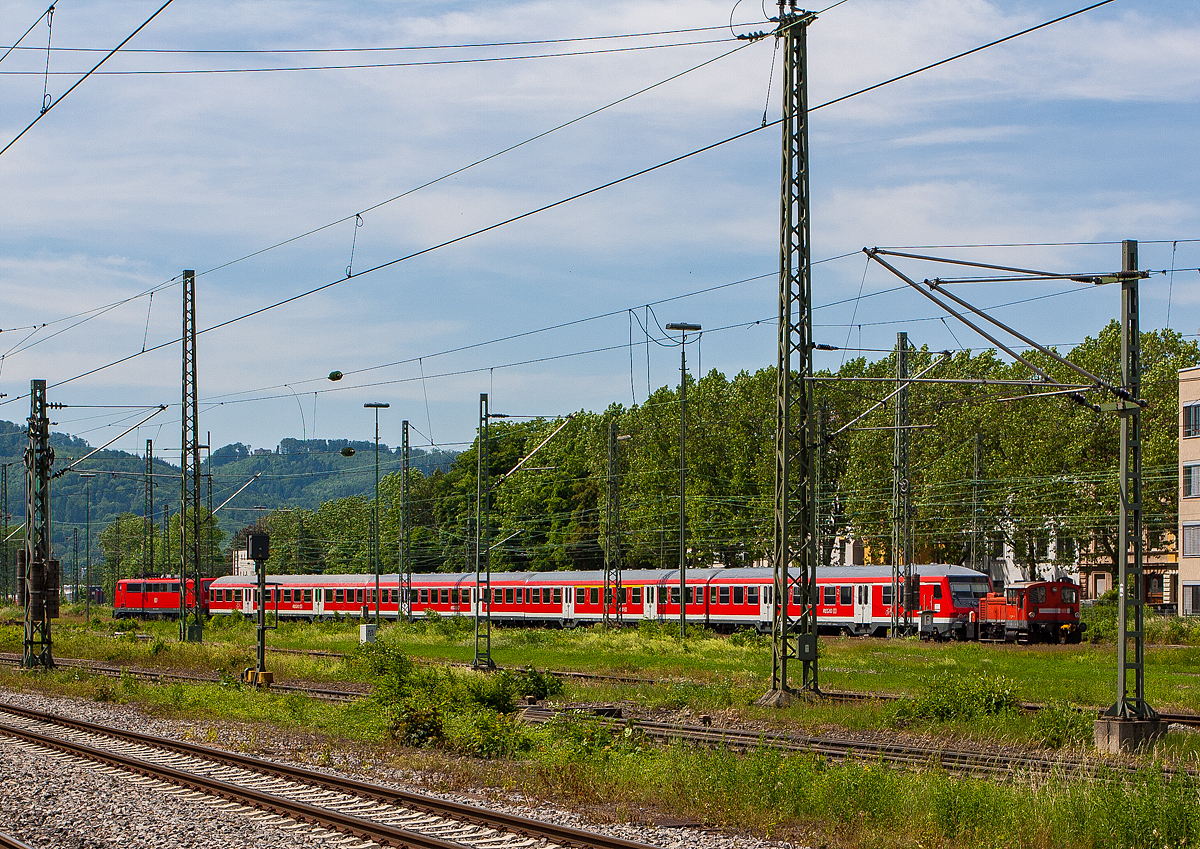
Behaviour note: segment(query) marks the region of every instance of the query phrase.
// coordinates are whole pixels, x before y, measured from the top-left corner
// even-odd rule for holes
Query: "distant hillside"
[[[212,474],[214,508],[220,504],[257,473],[260,477],[217,516],[228,538],[255,519],[254,512],[233,508],[294,506],[314,509],[326,500],[351,495],[374,495],[374,443],[365,441],[284,439],[275,450],[254,449],[239,442],[219,448],[203,464],[203,472]],[[122,512],[143,516],[145,501],[145,458],[121,451],[102,451],[80,465],[78,471],[92,472],[90,504],[93,536]],[[81,552],[87,515],[87,479],[71,472],[51,482],[54,541],[65,556],[75,528],[79,528]],[[23,426],[0,420],[0,462],[8,466],[8,511],[14,523],[25,521],[24,452],[28,441]],[[181,493],[180,466],[156,457],[154,463],[155,516],[160,524],[164,506],[169,506],[172,515],[178,513]],[[54,471],[60,471],[93,449],[87,441],[67,434],[52,433],[51,442],[56,452]],[[410,449],[411,467],[426,474],[451,468],[456,453]],[[380,476],[400,470],[400,454],[381,443],[379,456]],[[345,457],[339,452],[347,446],[355,450],[353,457]]]

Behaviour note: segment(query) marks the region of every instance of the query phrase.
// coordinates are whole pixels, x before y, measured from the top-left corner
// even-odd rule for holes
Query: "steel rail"
[[[25,843],[10,835],[0,832],[0,849],[35,849],[32,845]]]
[[[302,822],[312,823],[349,835],[385,845],[411,847],[415,849],[463,849],[463,845],[378,823],[328,808],[322,808],[198,774],[100,749],[84,744],[9,726],[0,725],[0,733],[23,740],[34,745],[81,757],[103,764],[257,808]]]
[[[183,741],[178,741],[6,704],[0,704],[0,713],[7,713],[92,734],[101,735],[153,748],[190,756],[266,775],[295,781],[361,798],[379,801],[517,835],[543,839],[556,844],[583,849],[648,849],[645,844],[507,813],[480,808],[461,803],[278,762]],[[0,725],[0,733],[20,730]],[[462,844],[451,844],[460,849]]]

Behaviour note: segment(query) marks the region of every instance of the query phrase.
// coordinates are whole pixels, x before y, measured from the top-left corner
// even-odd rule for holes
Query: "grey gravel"
[[[95,849],[151,845],[187,847],[259,847],[277,849],[297,847],[368,846],[332,833],[242,808],[222,811],[218,806],[230,804],[211,799],[195,800],[192,794],[122,774],[89,762],[39,750],[0,735],[0,755],[4,778],[0,796],[0,830],[34,845],[66,849]],[[425,785],[430,777],[388,769],[358,753],[322,750],[298,740],[260,741],[252,728],[231,724],[169,720],[150,716],[131,706],[61,698],[0,690],[0,703],[57,713],[88,722],[127,728],[169,739],[203,742],[286,762],[302,762],[307,768],[347,775],[406,790],[672,849],[789,849],[793,844],[725,834],[692,827],[670,827],[620,823],[595,823],[579,814],[490,788],[475,788],[463,793],[438,792]]]

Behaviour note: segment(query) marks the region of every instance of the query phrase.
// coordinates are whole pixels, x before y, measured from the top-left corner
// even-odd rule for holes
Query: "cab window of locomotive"
[[[130,593],[142,593],[142,583],[129,583],[127,587],[126,591]]]
[[[179,583],[171,583],[169,592],[178,593],[180,589]]]
[[[949,584],[953,603],[957,605],[970,605],[987,595],[989,588],[987,582],[983,580],[968,581],[957,581],[951,580]]]
[[[730,603],[730,588],[725,586],[718,587],[719,604],[725,605]]]
[[[562,604],[562,588],[553,588],[553,604]]]
[[[747,603],[753,605],[759,605],[759,588],[755,586],[747,588]]]
[[[633,587],[631,590],[631,598],[632,604],[637,605],[642,604],[642,588],[638,587]]]
[[[827,586],[823,588],[823,603],[826,605],[833,605],[837,603],[837,587]]]
[[[1018,590],[1014,589],[1010,589],[1006,591],[1006,603],[1009,605],[1019,605],[1020,601],[1020,594]]]
[[[941,599],[943,594],[942,591],[942,586],[939,582],[933,585],[933,599]]]
[[[1077,602],[1077,591],[1073,588],[1064,588],[1062,591],[1062,601],[1066,604],[1073,604]]]
[[[840,605],[851,605],[853,602],[853,588],[849,585],[844,587],[840,587]]]
[[[1047,594],[1045,586],[1041,586],[1031,589],[1031,602],[1035,604],[1041,604],[1045,603]]]

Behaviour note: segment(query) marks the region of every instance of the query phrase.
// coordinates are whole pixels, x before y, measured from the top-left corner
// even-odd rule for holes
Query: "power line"
[[[44,106],[38,116],[0,150],[0,157],[8,150],[39,121],[88,78],[97,72],[101,66],[131,40],[168,6],[175,0],[167,0],[159,8],[136,29],[119,44],[104,56],[92,69],[87,72],[60,96]],[[54,8],[53,4],[50,9]]]
[[[492,57],[479,57],[384,63],[362,63],[335,65],[320,65],[277,67],[237,68],[117,70],[88,72],[101,76],[117,77],[132,76],[144,76],[254,74],[311,71],[377,69],[478,64],[539,59],[569,58],[574,57],[726,43],[733,39],[721,38],[651,45],[640,45],[566,52]],[[0,76],[73,76],[79,71],[0,71]]]
[[[561,199],[444,241],[376,265],[365,270],[321,285],[199,331],[204,333],[225,327],[329,289],[346,281],[370,274],[468,240],[589,196],[739,140],[781,123],[783,118],[755,127]],[[1115,1],[1101,0],[1086,7],[903,74],[836,98],[811,108],[812,112],[883,87],[1079,15]],[[174,340],[117,360],[54,384],[54,388],[125,362],[178,341]],[[152,20],[153,16],[137,30],[126,41]],[[174,0],[167,0],[159,12]],[[0,154],[14,143],[15,139]]]

